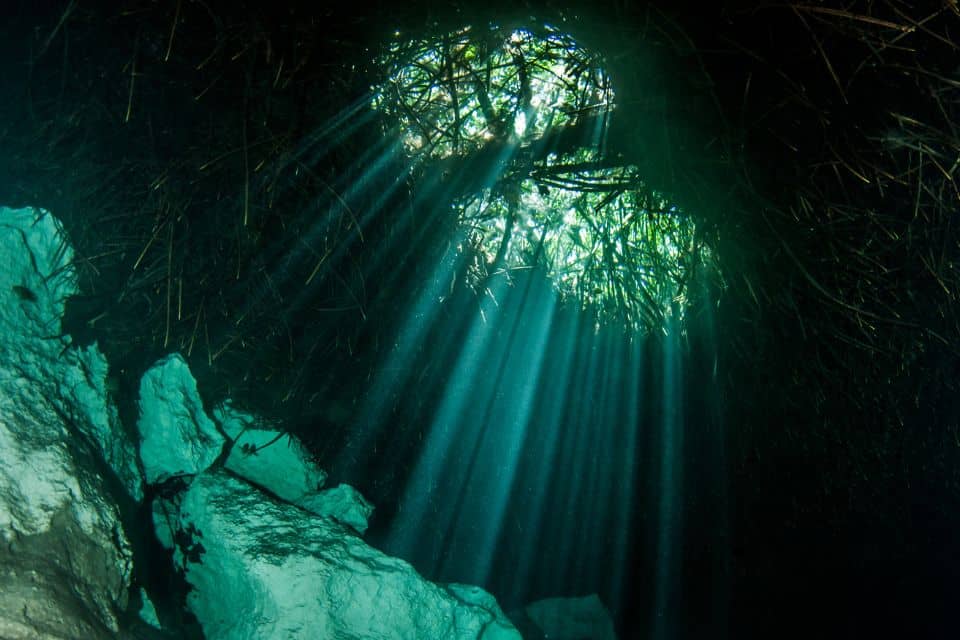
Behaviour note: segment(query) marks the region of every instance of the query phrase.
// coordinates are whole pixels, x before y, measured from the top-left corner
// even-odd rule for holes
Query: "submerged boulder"
[[[380,553],[332,519],[320,518],[290,504],[274,500],[250,484],[219,470],[196,476],[183,497],[179,511],[176,557],[193,589],[187,600],[209,640],[313,638],[375,639],[442,638],[446,640],[521,640],[519,635],[505,617],[493,598],[478,588],[436,585],[423,579],[407,562]]]
[[[105,363],[95,347],[82,350],[71,349],[69,338],[59,335],[64,299],[76,291],[69,247],[57,222],[42,210],[0,208],[0,359],[0,637],[5,639],[116,638],[121,613],[126,609],[133,557],[120,523],[119,511],[107,484],[118,478],[131,497],[140,495],[141,483],[130,445],[124,442],[104,391]]]
[[[217,409],[216,415],[228,437],[233,440],[230,453],[225,464],[227,469],[267,490],[287,502],[295,503],[323,488],[327,475],[312,460],[308,452],[296,438],[289,434],[280,431],[256,428],[254,419],[233,409],[228,403]]]
[[[208,468],[219,456],[226,441],[214,423],[205,413],[195,380],[187,364],[179,354],[173,354],[157,362],[141,379],[139,404],[140,412],[138,427],[141,436],[140,453],[147,482],[152,484],[161,482],[175,476],[197,474]]]
[[[198,398],[190,400],[197,387],[185,363],[179,358],[164,360],[147,374],[155,379],[141,385],[143,446],[142,454],[149,478],[157,478],[159,492],[152,505],[153,524],[162,546],[173,550],[176,564],[191,588],[186,600],[208,639],[236,640],[280,638],[406,639],[521,640],[493,597],[477,587],[433,584],[423,579],[408,563],[375,550],[360,539],[373,508],[357,490],[347,485],[322,490],[327,475],[317,467],[302,444],[289,433],[264,428],[260,421],[225,404],[215,409],[217,436],[213,435]],[[150,435],[164,425],[175,425],[164,437]]]
[[[0,510],[0,636],[5,639],[70,638],[108,638],[119,629],[118,615],[125,609],[132,568],[132,556],[120,524],[118,511],[88,455],[76,450],[65,438],[55,413],[44,407],[19,405],[17,400],[0,391]]]
[[[373,507],[354,487],[344,484],[328,489],[322,489],[328,475],[315,464],[306,448],[292,435],[281,431],[258,428],[256,419],[233,408],[228,402],[216,409],[215,416],[232,443],[225,465],[226,469],[266,490],[281,499],[320,516],[333,518],[362,534],[366,531]]]
[[[319,516],[328,517],[347,525],[360,534],[365,533],[369,520],[374,508],[358,490],[348,484],[341,484],[336,487],[328,489],[306,496],[295,502],[296,505]]]

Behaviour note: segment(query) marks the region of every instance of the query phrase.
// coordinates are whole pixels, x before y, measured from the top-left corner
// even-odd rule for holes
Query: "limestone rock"
[[[328,489],[306,496],[294,502],[299,506],[317,515],[329,517],[349,526],[360,534],[364,534],[368,526],[368,522],[374,508],[355,487],[345,484],[341,484],[334,488]]]
[[[205,412],[195,381],[184,359],[176,353],[159,360],[141,379],[140,392],[140,417],[137,425],[141,436],[140,452],[147,483],[158,483],[175,476],[197,474],[208,468],[219,457],[225,440]]]
[[[39,209],[10,209],[0,206],[0,355],[8,375],[20,378],[10,390],[50,405],[60,416],[59,422],[98,458],[103,460],[120,479],[130,496],[137,500],[142,499],[142,482],[132,441],[123,431],[106,388],[107,362],[95,344],[82,349],[73,347],[70,337],[61,335],[61,323],[66,299],[77,292],[77,278],[71,266],[72,250],[58,221],[47,212]]]
[[[143,500],[143,481],[133,440],[125,431],[120,421],[117,410],[108,388],[107,378],[108,362],[95,344],[86,347],[68,349],[60,358],[66,362],[75,365],[66,369],[60,387],[60,392],[65,400],[83,414],[83,419],[77,421],[78,428],[120,480],[128,495],[136,502]]]
[[[278,497],[292,503],[296,503],[322,489],[327,476],[312,460],[308,452],[295,437],[279,431],[255,428],[253,419],[242,415],[226,405],[217,409],[216,415],[226,433],[233,441],[225,466],[230,471],[266,489]]]
[[[294,436],[280,431],[259,428],[256,419],[233,408],[228,402],[216,409],[215,415],[227,436],[233,440],[225,466],[231,472],[267,490],[275,496],[318,515],[335,519],[362,534],[366,531],[373,506],[353,487],[343,484],[335,488],[322,490],[328,475],[313,462],[307,450]]]
[[[180,504],[176,556],[193,588],[187,602],[210,640],[317,638],[370,639],[521,640],[492,598],[476,590],[435,585],[421,578],[408,563],[377,551],[330,519],[319,518],[299,508],[271,499],[253,486],[220,470],[196,476]]]
[[[133,558],[120,524],[118,509],[103,479],[111,473],[128,474],[124,484],[134,496],[139,490],[139,477],[129,448],[103,449],[116,425],[111,423],[102,389],[102,356],[90,349],[82,354],[63,352],[69,341],[59,335],[64,298],[76,291],[74,275],[69,268],[70,252],[58,223],[44,211],[0,209],[0,360],[0,637],[5,639],[114,638],[119,630],[119,614],[126,606]]]

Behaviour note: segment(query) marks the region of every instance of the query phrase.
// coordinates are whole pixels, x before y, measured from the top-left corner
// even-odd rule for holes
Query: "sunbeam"
[[[679,349],[679,330],[674,326],[669,329],[662,343],[662,387],[659,462],[660,466],[659,499],[656,545],[656,574],[654,612],[651,633],[654,639],[675,637],[678,620],[682,570],[679,554],[682,548],[683,524],[683,460],[684,416],[682,367]]]
[[[632,563],[647,562],[652,570],[650,631],[658,637],[671,637],[680,600],[684,522],[684,315],[691,289],[702,276],[714,274],[713,256],[686,211],[646,183],[635,167],[607,155],[615,93],[599,61],[557,30],[502,30],[492,26],[491,39],[504,38],[506,54],[472,43],[480,32],[469,28],[442,37],[395,44],[383,59],[388,78],[372,100],[407,159],[409,182],[414,185],[408,212],[392,211],[408,242],[397,249],[403,263],[412,260],[446,223],[447,249],[431,260],[415,296],[399,305],[391,347],[378,364],[357,420],[359,432],[344,450],[339,470],[370,460],[391,429],[391,412],[409,393],[422,397],[424,379],[440,385],[418,401],[416,443],[380,539],[387,550],[406,558],[435,579],[489,584],[509,602],[522,602],[557,585],[587,585],[620,611],[634,593]],[[386,289],[402,289],[402,274],[386,269],[382,276]],[[649,530],[649,549],[636,549],[637,534]],[[489,80],[481,86],[477,75],[485,63]],[[476,293],[475,302],[463,294],[463,284]]]

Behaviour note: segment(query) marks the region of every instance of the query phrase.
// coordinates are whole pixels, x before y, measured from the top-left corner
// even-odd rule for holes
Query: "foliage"
[[[632,167],[603,168],[597,162],[562,162],[549,156],[546,170],[520,182],[518,189],[511,192],[489,189],[457,202],[458,217],[471,229],[468,238],[474,257],[470,276],[477,287],[496,271],[545,266],[562,297],[570,297],[605,320],[613,319],[642,328],[661,328],[670,314],[681,314],[687,300],[687,285],[700,269],[714,268],[711,250],[697,234],[692,219],[665,196],[647,187]]]
[[[437,37],[408,39],[400,32],[381,62],[387,68],[387,80],[377,89],[373,105],[396,124],[407,150],[431,157],[444,157],[464,154],[479,150],[492,140],[530,140],[541,138],[552,128],[569,126],[590,115],[606,113],[613,108],[614,98],[610,80],[603,71],[598,57],[584,50],[571,38],[548,26],[535,31],[527,28],[511,30],[493,26],[487,30],[468,27]]]
[[[462,195],[454,199],[453,208],[466,233],[460,249],[469,256],[469,283],[482,292],[490,275],[544,266],[562,296],[593,312],[598,323],[613,320],[641,330],[661,330],[670,315],[681,315],[690,279],[701,270],[717,268],[702,235],[697,233],[694,218],[664,194],[648,186],[637,168],[607,149],[606,132],[615,103],[612,84],[600,57],[586,51],[571,37],[550,26],[510,30],[495,26],[485,30],[467,27],[434,37],[404,40],[401,33],[381,60],[388,78],[375,90],[374,107],[383,114],[389,133],[399,136],[412,161],[449,171],[478,173],[474,180],[460,180]],[[575,144],[558,151],[557,138],[576,130]]]

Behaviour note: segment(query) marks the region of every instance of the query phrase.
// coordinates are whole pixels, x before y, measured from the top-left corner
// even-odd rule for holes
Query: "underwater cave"
[[[15,638],[498,638],[954,637],[952,590],[960,574],[960,224],[960,12],[952,1],[917,7],[896,0],[768,4],[630,1],[326,3],[198,0],[10,0],[0,10],[0,256],[0,569],[0,636]]]

